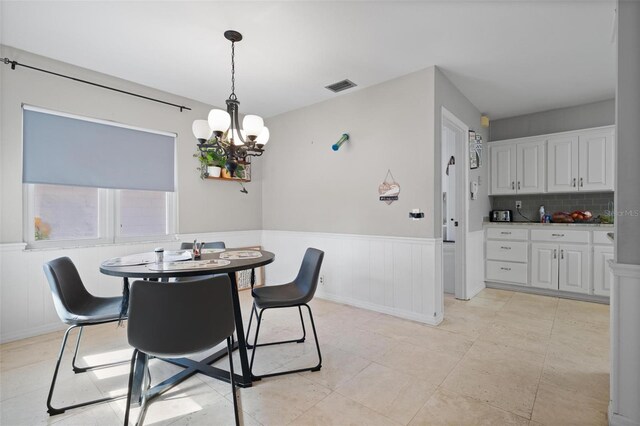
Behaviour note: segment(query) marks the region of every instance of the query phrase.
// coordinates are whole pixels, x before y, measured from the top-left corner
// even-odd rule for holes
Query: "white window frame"
[[[177,194],[173,192],[166,192],[166,234],[154,236],[123,237],[119,234],[120,226],[119,190],[98,188],[98,216],[97,220],[98,238],[85,238],[50,240],[35,240],[35,184],[23,184],[24,189],[23,206],[23,225],[24,241],[29,249],[63,248],[139,242],[172,241],[177,240]]]

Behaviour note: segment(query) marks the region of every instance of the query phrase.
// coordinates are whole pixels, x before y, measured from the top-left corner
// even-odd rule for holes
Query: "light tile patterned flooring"
[[[503,425],[577,425],[606,424],[609,383],[609,306],[498,290],[486,289],[469,302],[445,299],[445,321],[436,328],[369,311],[316,299],[312,302],[323,354],[322,371],[266,379],[239,391],[244,425]],[[66,425],[122,425],[124,401],[73,410],[53,418],[46,415],[45,400],[61,336],[59,332],[1,345],[0,423],[5,426],[49,424]],[[151,404],[144,424],[213,425],[233,424],[229,385],[203,376],[192,377]],[[128,365],[76,375],[71,372],[68,350],[58,387],[58,404],[125,391]],[[129,357],[125,330],[111,324],[86,329],[83,339],[83,362],[93,363]],[[258,349],[255,369],[257,373],[315,364],[314,340],[308,338],[306,342]],[[265,312],[263,330],[265,339],[293,338],[301,333],[295,309]],[[155,383],[180,368],[155,360],[150,369]],[[250,294],[242,292],[243,310],[249,314]]]

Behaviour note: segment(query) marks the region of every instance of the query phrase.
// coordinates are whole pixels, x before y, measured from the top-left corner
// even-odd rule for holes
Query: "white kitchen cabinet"
[[[511,144],[504,144],[506,145],[490,146],[490,187],[492,195],[516,194],[516,146]]]
[[[578,156],[579,144],[579,138],[576,134],[549,138],[547,146],[547,192],[573,192],[578,190],[578,168],[579,160]]]
[[[615,151],[614,130],[613,126],[589,129],[504,141],[493,142],[489,145],[490,189],[489,195],[530,194],[550,192],[555,193],[568,193],[582,191],[614,191],[614,157]]]
[[[590,289],[589,256],[589,247],[584,245],[549,244],[545,243],[531,243],[532,258],[531,263],[531,285],[535,287],[588,294]]]
[[[557,290],[559,277],[558,272],[558,244],[535,243],[531,243],[531,286],[541,288]]]
[[[521,194],[541,193],[545,192],[545,163],[546,159],[545,152],[545,139],[526,142],[516,144],[516,193]]]
[[[594,282],[593,294],[601,296],[609,296],[610,294],[611,284],[613,280],[613,274],[609,267],[609,260],[613,260],[614,256],[614,250],[612,246],[594,246],[593,251],[593,284]]]
[[[587,132],[579,136],[579,166],[578,187],[579,191],[612,191],[614,188],[614,175],[613,171],[614,159],[614,133],[612,129],[606,129]]]
[[[590,251],[588,246],[584,245],[560,245],[559,246],[558,272],[559,274],[558,286],[558,290],[588,294],[590,289],[590,264],[589,257]]]

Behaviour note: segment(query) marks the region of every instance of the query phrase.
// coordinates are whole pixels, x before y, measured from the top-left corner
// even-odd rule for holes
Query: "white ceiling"
[[[611,40],[614,1],[521,1],[325,2],[172,2],[158,1],[114,2],[2,1],[1,36],[4,44],[215,105],[222,105],[230,92],[230,44],[222,35],[227,28],[243,32],[244,40],[236,46],[236,90],[243,113],[256,113],[267,117],[334,97],[324,86],[348,77],[359,85],[356,90],[434,65],[439,65],[458,88],[481,110],[493,119],[612,98],[615,90],[615,50]]]

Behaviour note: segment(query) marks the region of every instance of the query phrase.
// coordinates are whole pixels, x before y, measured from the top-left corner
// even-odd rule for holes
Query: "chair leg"
[[[135,349],[132,356],[130,363],[130,371],[128,383],[127,399],[125,409],[124,426],[129,426],[129,417],[131,404],[133,383],[134,379],[134,373],[137,355],[139,350]]]
[[[299,313],[303,334],[302,338],[280,341],[273,342],[258,344],[257,347],[264,346],[268,346],[281,344],[292,343],[303,343],[306,339],[306,330],[304,320],[302,314],[301,306],[298,306]],[[247,349],[253,349],[254,347],[253,345],[247,344]],[[246,341],[249,342],[249,334],[247,331],[247,337]],[[251,317],[250,320],[249,326],[251,323]],[[266,307],[263,311],[267,309]]]
[[[149,366],[149,356],[139,350],[135,349],[130,362],[130,371],[128,384],[127,399],[125,410],[124,425],[128,426],[132,400],[134,399],[134,386],[141,391],[140,400],[140,410],[135,423],[136,426],[142,424],[147,408],[146,390],[150,387],[151,381]],[[142,377],[137,377],[136,371],[141,371]]]
[[[79,331],[76,343],[74,354],[72,361],[72,366],[73,370],[76,374],[85,372],[90,370],[106,368],[130,362],[127,360],[119,361],[92,366],[80,367],[76,366],[76,361],[79,350],[80,341],[81,339],[84,327],[79,325]]]
[[[264,310],[260,310],[260,311],[257,315],[257,319],[256,332],[254,338],[254,343],[252,346],[253,349],[249,367],[251,375],[254,376],[252,372],[255,355],[258,346],[257,343],[259,333],[260,329],[261,321]]]
[[[63,356],[67,341],[71,330],[78,327],[77,325],[71,325],[66,331],[63,338],[59,354],[53,376],[47,400],[47,413],[52,416],[63,413],[67,410],[104,402],[116,400],[124,397],[126,395],[118,395],[120,396],[102,398],[81,403],[58,408],[53,407],[51,404],[59,370],[61,361]]]
[[[298,369],[266,374],[253,377],[259,378],[263,378],[308,371],[319,371],[322,366],[322,359],[319,342],[311,309],[307,304],[304,304],[309,313],[317,351],[318,359],[318,364],[313,367]],[[268,345],[268,344],[257,345],[257,341],[262,315],[265,309],[262,309],[258,317],[258,321],[256,333],[250,366],[250,371],[252,371],[256,347]],[[300,313],[300,317],[304,325],[304,322],[300,306],[299,305]],[[288,343],[286,342],[275,342],[271,344]]]
[[[227,338],[227,349],[229,361],[230,371],[230,382],[232,389],[233,406],[234,410],[235,425],[238,426],[240,425],[239,420],[238,404],[236,390],[235,377],[233,363],[233,347],[232,338]]]
[[[254,314],[256,311],[255,301],[252,305],[249,322],[248,325],[246,332],[245,342],[249,342],[249,338],[251,326]],[[247,343],[246,345],[248,349],[252,349],[254,347]]]

